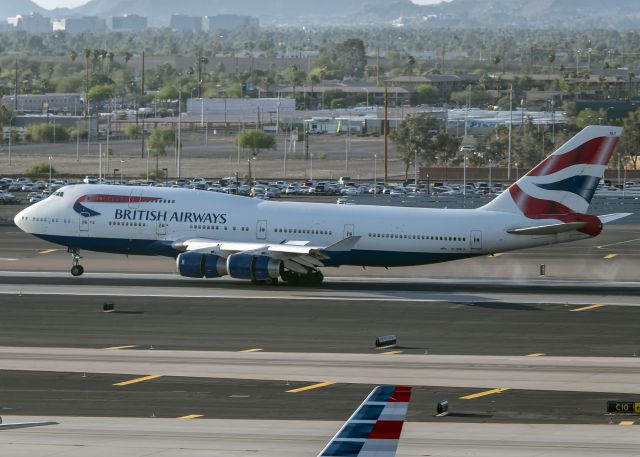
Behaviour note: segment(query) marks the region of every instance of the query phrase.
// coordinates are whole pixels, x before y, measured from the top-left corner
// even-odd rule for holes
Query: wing
[[[371,393],[327,445],[317,457],[394,457],[396,453],[402,428],[406,417],[411,394],[411,387],[403,386],[378,386]]]
[[[323,266],[323,260],[328,259],[331,252],[347,252],[353,249],[361,237],[357,236],[350,236],[332,245],[326,246],[311,245],[308,241],[287,241],[280,244],[220,241],[204,238],[187,239],[174,242],[172,246],[175,250],[199,252],[227,257],[232,254],[239,253],[260,256],[266,256],[283,261],[284,265],[289,269],[303,274],[307,272],[307,268],[313,268]]]

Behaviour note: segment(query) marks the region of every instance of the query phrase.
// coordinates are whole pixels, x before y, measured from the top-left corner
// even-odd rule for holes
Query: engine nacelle
[[[181,276],[193,278],[215,278],[227,275],[226,260],[220,256],[200,253],[196,252],[186,252],[180,254],[177,258],[177,267]]]
[[[234,278],[238,279],[257,280],[262,280],[275,279],[280,277],[283,269],[283,265],[281,261],[273,259],[267,256],[255,256],[247,254],[238,253],[228,257],[226,267],[229,275]]]

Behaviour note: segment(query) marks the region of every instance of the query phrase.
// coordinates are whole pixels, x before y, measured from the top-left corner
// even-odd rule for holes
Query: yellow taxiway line
[[[107,347],[103,349],[105,350],[117,350],[133,348],[138,347],[137,345],[124,345],[123,346],[119,346]]]
[[[569,311],[574,312],[578,312],[585,311],[602,307],[606,306],[602,304],[594,304],[592,305],[586,306],[578,308],[572,309]]]
[[[115,386],[125,386],[137,383],[155,379],[156,379],[163,376],[159,375],[155,374],[157,375],[150,375],[138,378],[113,384]]]
[[[540,357],[545,355],[545,353],[531,353],[533,354],[529,354],[526,356],[531,357]]]
[[[620,422],[619,425],[624,426],[630,426],[635,424],[635,421],[631,420],[624,420]]]
[[[501,393],[510,389],[506,388],[495,388],[497,389],[493,389],[481,392],[475,394],[471,394],[466,396],[460,397],[460,399],[467,400],[473,399],[484,396]]]
[[[610,260],[618,256],[618,254],[610,254],[606,255],[603,259],[606,260]]]
[[[297,393],[323,387],[329,386],[335,384],[335,382],[322,382],[320,383],[319,383],[303,387],[289,390],[285,391],[288,393]]]
[[[201,414],[190,414],[192,415],[181,416],[183,417],[178,417],[178,419],[185,420],[190,420],[202,417],[204,416]]]
[[[39,251],[39,254],[49,254],[57,251],[60,249],[49,249],[45,250]]]
[[[253,349],[248,349],[239,351],[239,352],[250,353],[263,351],[263,349],[259,348],[251,348]]]
[[[379,354],[382,355],[393,355],[398,354],[404,352],[400,350],[392,350],[394,351],[389,351],[381,353]]]

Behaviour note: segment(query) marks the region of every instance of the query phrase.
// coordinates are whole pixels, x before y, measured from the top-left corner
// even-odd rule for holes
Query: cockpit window
[[[60,191],[56,192],[53,195],[60,197],[63,197],[64,196],[64,192],[58,192]]]

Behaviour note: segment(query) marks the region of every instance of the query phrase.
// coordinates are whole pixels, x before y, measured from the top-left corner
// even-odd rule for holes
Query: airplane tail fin
[[[406,417],[411,394],[411,386],[377,386],[321,452],[317,457],[363,457],[367,456],[388,457],[394,457],[396,453],[402,428]]]
[[[586,213],[593,196],[622,133],[622,127],[604,126],[587,126],[491,202],[481,209],[522,214],[531,219],[539,219],[554,218],[558,215],[581,214]]]

